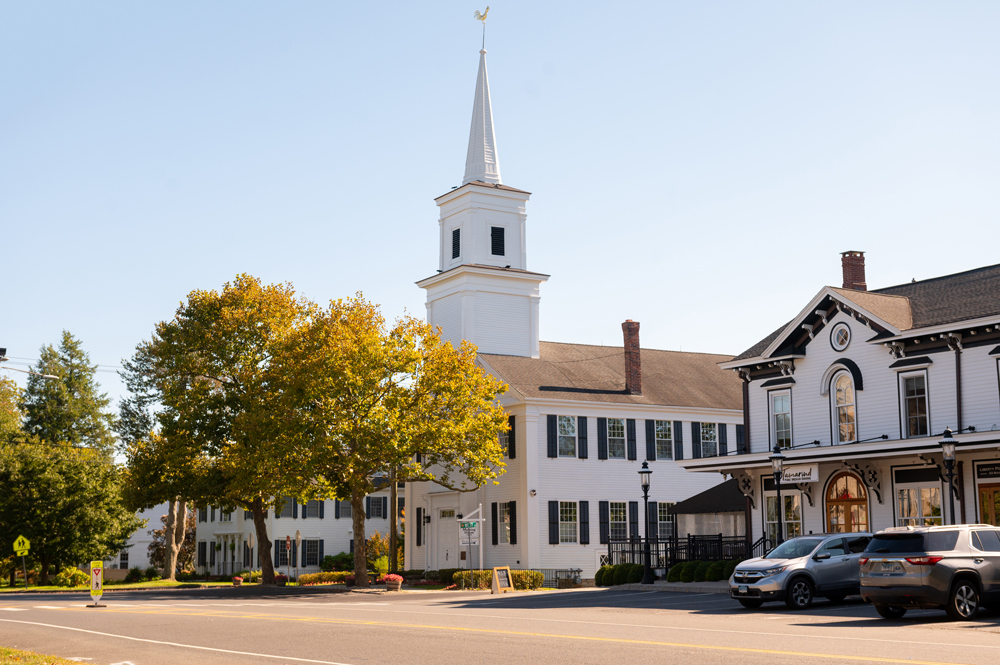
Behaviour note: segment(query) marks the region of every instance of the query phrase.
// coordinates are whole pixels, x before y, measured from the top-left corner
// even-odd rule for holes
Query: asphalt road
[[[491,595],[482,592],[340,593],[261,595],[229,589],[158,592],[119,592],[104,596],[105,608],[87,608],[85,595],[0,595],[0,645],[103,664],[163,665],[181,663],[267,664],[316,663],[331,665],[516,663],[599,664],[697,663],[701,664],[906,663],[995,664],[1000,657],[1000,613],[981,613],[976,622],[947,622],[943,612],[910,611],[902,621],[888,623],[859,601],[834,604],[819,600],[808,612],[793,612],[776,603],[749,611],[722,595],[621,591],[609,589]]]

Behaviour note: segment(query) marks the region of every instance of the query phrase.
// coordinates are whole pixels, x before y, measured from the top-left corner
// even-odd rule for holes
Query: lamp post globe
[[[776,493],[776,501],[777,541],[774,546],[780,545],[783,541],[783,522],[784,514],[781,498],[781,481],[783,473],[783,465],[786,458],[782,453],[779,445],[775,444],[772,455],[769,456],[772,466],[772,470]]]
[[[942,448],[944,463],[948,480],[948,490],[950,513],[950,523],[955,525],[954,486],[954,469],[956,458],[956,441],[950,428],[946,428],[943,434],[943,439],[939,442]]]
[[[652,472],[648,466],[648,462],[644,461],[639,471],[640,482],[644,498],[645,530],[644,555],[644,575],[641,584],[653,584],[654,580],[651,567],[651,558],[649,524],[649,507],[648,496],[650,485],[650,477]]]

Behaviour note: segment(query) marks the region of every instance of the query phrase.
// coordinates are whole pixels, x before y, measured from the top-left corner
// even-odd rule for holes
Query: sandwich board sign
[[[510,571],[509,567],[494,567],[493,569],[491,594],[502,594],[513,590]]]
[[[99,607],[98,603],[103,594],[103,561],[92,561],[90,565],[90,583],[91,587],[90,594],[94,602],[93,607]]]

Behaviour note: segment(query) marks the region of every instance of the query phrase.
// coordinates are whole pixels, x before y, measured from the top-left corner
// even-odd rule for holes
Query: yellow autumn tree
[[[476,348],[465,342],[457,350],[425,322],[406,316],[389,325],[376,307],[358,294],[355,298],[333,301],[326,310],[316,309],[275,352],[267,371],[276,401],[260,412],[268,416],[266,426],[272,439],[283,449],[282,459],[296,459],[295,467],[310,475],[311,496],[351,499],[354,534],[356,585],[367,586],[364,497],[379,488],[393,472],[397,480],[409,482],[433,481],[458,491],[471,491],[499,476],[505,469],[498,434],[507,427],[506,415],[494,401],[507,387],[476,364]]]

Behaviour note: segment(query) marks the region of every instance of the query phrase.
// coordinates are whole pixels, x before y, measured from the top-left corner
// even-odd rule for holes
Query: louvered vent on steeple
[[[455,259],[459,257],[461,252],[461,228],[455,228],[452,232],[452,259]]]
[[[504,227],[493,226],[491,229],[491,254],[494,256],[505,256],[505,231]]]

